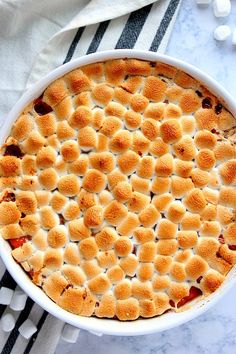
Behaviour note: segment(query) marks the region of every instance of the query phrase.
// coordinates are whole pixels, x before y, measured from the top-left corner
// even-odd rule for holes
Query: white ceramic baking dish
[[[8,243],[0,237],[0,246],[1,256],[9,272],[22,289],[37,303],[43,308],[56,317],[79,328],[102,334],[125,336],[130,336],[141,335],[163,331],[187,322],[203,313],[216,303],[236,282],[236,266],[231,270],[222,286],[213,294],[205,299],[197,302],[188,309],[180,313],[169,312],[159,317],[148,319],[139,319],[135,321],[127,322],[121,322],[117,320],[107,319],[101,319],[94,317],[82,317],[68,312],[62,309],[46,296],[44,292],[33,283],[21,267],[15,261],[11,255],[11,249]],[[232,114],[236,117],[236,102],[224,88],[206,74],[193,66],[184,62],[165,55],[145,51],[127,50],[110,50],[112,51],[101,52],[81,57],[66,64],[58,68],[47,75],[29,89],[10,111],[0,132],[0,145],[4,142],[10,131],[11,126],[26,105],[39,96],[49,84],[66,73],[78,67],[95,62],[118,58],[135,58],[153,61],[158,61],[172,65],[184,71],[197,79],[201,82],[222,101]]]

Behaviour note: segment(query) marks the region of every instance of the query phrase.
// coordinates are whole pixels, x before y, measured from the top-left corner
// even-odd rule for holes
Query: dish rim
[[[28,295],[32,299],[46,311],[63,321],[79,328],[84,329],[97,334],[104,334],[124,336],[132,336],[148,334],[159,332],[176,327],[193,319],[205,312],[221,299],[236,282],[236,266],[233,267],[227,276],[222,286],[213,294],[194,304],[190,308],[178,313],[170,312],[160,316],[147,319],[140,318],[135,321],[123,322],[117,320],[93,317],[85,317],[73,314],[61,308],[56,304],[36,285],[31,281],[21,266],[15,261],[11,255],[11,249],[7,241],[0,237],[0,254],[7,269],[16,282]],[[151,61],[159,61],[173,66],[184,71],[198,80],[213,93],[217,96],[231,113],[236,117],[236,102],[226,89],[215,80],[201,70],[190,64],[176,58],[162,54],[146,51],[127,49],[119,49],[99,52],[83,56],[73,60],[57,68],[49,73],[27,90],[10,111],[0,131],[0,144],[2,145],[10,132],[11,126],[25,107],[34,99],[41,95],[48,85],[58,78],[70,71],[81,66],[112,59],[125,58],[134,58]]]

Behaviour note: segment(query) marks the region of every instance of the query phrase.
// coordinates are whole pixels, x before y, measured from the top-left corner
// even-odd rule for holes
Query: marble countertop
[[[97,354],[128,354],[190,354],[234,354],[236,351],[236,303],[235,299],[236,285],[220,302],[205,314],[194,320],[182,326],[157,334],[135,337],[95,336],[85,331],[81,331],[76,344],[71,345],[62,341],[59,342],[56,354],[88,354],[92,353]],[[232,95],[236,97],[236,72],[235,68],[236,56],[236,47],[232,46],[230,39],[226,42],[222,43],[214,41],[212,33],[217,25],[226,23],[232,26],[236,26],[236,1],[232,1],[233,11],[228,19],[215,19],[211,7],[199,7],[195,4],[195,0],[183,0],[167,51],[168,54],[184,60],[200,68],[205,71],[220,82]]]

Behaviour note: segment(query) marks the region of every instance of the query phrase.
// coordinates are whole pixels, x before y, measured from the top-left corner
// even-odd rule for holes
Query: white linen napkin
[[[6,114],[21,95],[24,90],[52,69],[76,57],[97,51],[118,48],[132,48],[164,52],[180,5],[181,0],[80,0],[69,0],[65,1],[51,0],[0,0],[0,65],[1,69],[0,90],[0,126],[6,118]],[[24,311],[14,313],[16,325],[11,333],[4,333],[0,325],[0,350],[2,354],[54,353],[64,324],[49,314],[28,298]],[[29,317],[36,325],[38,330],[28,341],[19,335],[18,328]],[[0,287],[4,286],[15,290],[16,284],[7,271],[0,258]],[[8,306],[0,305],[0,317],[10,310]]]

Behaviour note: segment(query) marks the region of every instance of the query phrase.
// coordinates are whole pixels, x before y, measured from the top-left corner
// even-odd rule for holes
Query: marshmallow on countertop
[[[231,1],[229,0],[214,0],[213,7],[214,13],[216,17],[225,17],[229,15],[231,11]]]
[[[11,301],[13,294],[13,290],[5,287],[1,287],[0,292],[0,304],[3,305],[9,305]]]
[[[219,26],[215,29],[214,34],[214,38],[219,41],[223,41],[227,39],[230,36],[231,32],[231,28],[230,30],[229,26],[225,25],[220,25],[222,26]]]
[[[15,326],[16,321],[15,320],[14,316],[10,313],[7,313],[3,315],[0,322],[1,323],[1,327],[4,332],[8,332],[12,331]]]
[[[233,31],[232,40],[232,44],[235,45],[236,45],[236,27]]]
[[[33,322],[29,319],[25,320],[27,321],[22,322],[24,323],[19,327],[19,332],[24,338],[29,339],[37,330],[37,328]]]
[[[27,296],[20,288],[16,289],[11,300],[10,304],[10,308],[15,311],[22,311],[25,307],[26,302],[27,298]]]
[[[71,343],[76,343],[80,330],[80,329],[77,328],[66,323],[63,328],[62,335],[63,336],[61,336],[64,341]]]
[[[201,5],[210,4],[212,0],[196,0],[196,3],[200,5],[203,4]]]

